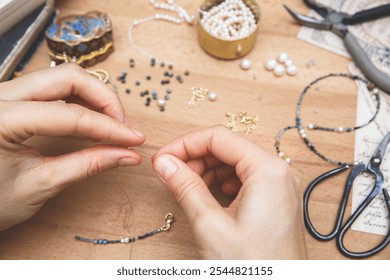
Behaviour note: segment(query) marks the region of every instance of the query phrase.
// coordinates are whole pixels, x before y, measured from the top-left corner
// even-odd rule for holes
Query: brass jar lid
[[[226,0],[207,0],[200,6],[198,25],[198,32],[199,42],[201,46],[206,52],[215,57],[223,59],[236,59],[242,57],[250,52],[253,48],[255,44],[257,36],[259,26],[260,16],[260,11],[259,6],[255,0],[243,0],[244,3],[249,7],[253,14],[255,18],[256,23],[256,27],[254,31],[247,36],[234,40],[228,40],[217,37],[207,32],[201,22],[202,16],[202,11],[209,11],[209,10],[225,1]]]

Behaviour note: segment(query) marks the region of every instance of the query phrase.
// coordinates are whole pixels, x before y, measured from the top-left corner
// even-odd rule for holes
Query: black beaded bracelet
[[[169,213],[165,216],[165,224],[161,227],[157,229],[139,236],[137,237],[125,237],[121,239],[114,240],[102,239],[92,239],[79,236],[75,236],[75,240],[87,243],[92,243],[95,245],[99,245],[120,244],[125,244],[134,243],[135,241],[145,239],[156,234],[166,231],[169,231],[174,220],[174,218],[173,214]]]

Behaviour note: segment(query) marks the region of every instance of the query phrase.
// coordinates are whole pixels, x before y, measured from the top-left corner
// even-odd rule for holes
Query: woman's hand
[[[178,202],[184,210],[192,226],[200,255],[207,259],[301,259],[307,257],[305,247],[299,202],[291,173],[286,162],[277,157],[266,152],[254,143],[244,137],[238,135],[223,127],[215,127],[186,134],[178,138],[156,153],[152,159],[154,170],[161,180],[175,196]],[[229,207],[223,209],[210,192],[208,187],[218,181],[224,192],[229,195],[237,195]]]
[[[67,185],[82,179],[99,174],[109,169],[119,166],[130,166],[140,164],[141,156],[127,147],[141,145],[144,141],[143,134],[131,128],[126,118],[125,113],[118,96],[97,79],[89,75],[85,70],[74,64],[68,64],[52,69],[48,69],[24,76],[15,80],[0,84],[0,231],[13,225],[24,221],[36,213],[45,201],[59,192]],[[43,157],[35,148],[24,145],[24,141],[35,135],[48,136],[63,136],[72,134],[82,135],[91,139],[107,141],[113,144],[97,145],[89,148],[55,157]],[[68,102],[56,102],[63,99]]]

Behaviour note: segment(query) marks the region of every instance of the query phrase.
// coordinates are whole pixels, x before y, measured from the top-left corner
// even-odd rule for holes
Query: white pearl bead
[[[166,105],[166,101],[164,99],[160,99],[157,101],[157,105],[160,107],[164,107]]]
[[[124,238],[124,243],[126,243],[126,244],[130,242],[129,238]]]
[[[208,97],[209,100],[212,101],[212,102],[217,100],[218,96],[216,92],[209,92]]]
[[[241,69],[245,70],[249,70],[251,66],[251,61],[248,59],[243,59],[240,65]]]
[[[281,52],[278,56],[278,58],[277,58],[280,63],[284,63],[288,60],[288,56],[287,53],[283,52]]]
[[[374,88],[372,91],[373,94],[378,94],[379,92],[378,88]]]
[[[308,127],[308,129],[312,130],[313,128],[314,130],[314,124],[309,124]]]
[[[272,59],[271,59],[267,61],[265,65],[265,68],[268,70],[272,70],[276,67],[277,63],[276,60]]]
[[[277,65],[273,70],[274,74],[279,77],[283,75],[284,75],[285,71],[285,68],[281,65]]]
[[[293,65],[293,61],[290,59],[289,59],[285,61],[284,64],[287,68],[288,67],[292,65]]]
[[[298,72],[298,68],[294,65],[290,65],[289,67],[288,65],[287,72],[290,76],[295,76]]]
[[[344,132],[344,128],[342,127],[340,127],[336,130],[340,133]]]

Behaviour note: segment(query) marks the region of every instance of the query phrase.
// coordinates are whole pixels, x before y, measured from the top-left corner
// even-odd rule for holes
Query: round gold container
[[[241,57],[245,55],[251,51],[255,44],[257,36],[259,26],[260,16],[260,10],[258,5],[255,0],[243,0],[244,3],[250,8],[254,15],[256,20],[256,28],[251,34],[246,37],[241,38],[236,40],[227,40],[216,37],[207,32],[204,28],[200,21],[203,15],[199,12],[198,31],[199,41],[202,48],[208,53],[215,57],[223,59],[236,59]],[[225,1],[223,0],[205,0],[199,10],[207,11]]]

